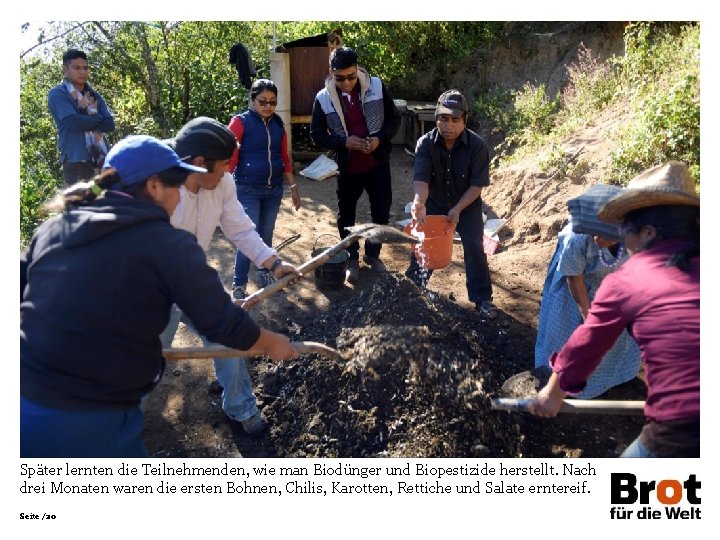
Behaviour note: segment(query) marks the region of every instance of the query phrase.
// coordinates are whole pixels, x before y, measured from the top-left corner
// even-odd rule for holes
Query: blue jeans
[[[487,259],[483,246],[484,227],[481,203],[474,207],[461,212],[458,224],[456,229],[461,238],[463,248],[466,278],[466,286],[469,300],[474,303],[492,300],[492,287]],[[426,286],[432,274],[432,270],[421,268],[416,259],[413,251],[411,255],[411,263],[405,274],[410,279],[420,286]],[[434,207],[428,200],[427,207],[427,215],[447,215],[447,211]]]
[[[627,458],[653,458],[658,457],[657,455],[648,449],[640,442],[640,438],[638,437],[627,447],[620,457]]]
[[[283,194],[283,188],[281,184],[268,188],[263,186],[237,185],[237,196],[247,215],[255,225],[258,233],[266,245],[271,246],[273,233]],[[233,287],[247,285],[250,266],[250,261],[239,249],[236,253],[235,267],[233,279]]]
[[[149,457],[141,437],[144,419],[143,414],[138,406],[122,410],[100,411],[68,411],[43,407],[20,396],[20,456],[24,458],[47,458],[51,457],[68,458],[78,457],[89,458]]]
[[[244,358],[215,358],[214,365],[217,379],[223,389],[222,398],[222,409],[233,420],[240,421],[248,419],[259,411],[253,392],[253,386]],[[202,339],[204,346],[210,346],[215,345],[199,333],[183,315],[176,305],[173,305],[170,320],[167,326],[160,336],[163,348],[170,347],[181,320]]]

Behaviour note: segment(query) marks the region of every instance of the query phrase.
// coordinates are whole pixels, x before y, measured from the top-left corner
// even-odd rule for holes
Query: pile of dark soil
[[[447,298],[420,290],[403,276],[388,273],[378,276],[370,287],[353,295],[342,290],[325,292],[332,300],[333,309],[322,317],[323,323],[303,327],[300,338],[334,345],[350,359],[345,362],[335,362],[322,358],[308,357],[298,362],[269,365],[259,381],[266,414],[272,426],[270,435],[279,455],[293,457],[368,457],[372,456],[437,457],[517,456],[522,438],[512,416],[489,411],[489,396],[496,392],[504,380],[483,345],[483,336],[497,332],[497,327],[484,323],[473,313],[459,307]]]
[[[378,276],[362,265],[359,282],[336,289],[321,289],[311,276],[249,311],[261,325],[299,340],[315,341],[339,348],[353,357],[342,364],[312,355],[284,364],[256,358],[247,360],[258,404],[270,420],[270,429],[259,436],[249,436],[221,410],[221,392],[210,360],[182,360],[168,366],[167,374],[147,400],[144,438],[151,456],[164,457],[263,458],[281,456],[441,456],[584,457],[615,457],[639,434],[643,417],[565,414],[549,420],[525,414],[489,410],[489,398],[505,394],[523,396],[534,393],[542,381],[532,375],[538,311],[548,262],[555,248],[555,232],[566,216],[566,201],[599,180],[601,164],[581,184],[563,180],[526,206],[514,219],[498,253],[489,258],[494,297],[501,314],[496,320],[480,322],[467,299],[461,246],[456,246],[452,264],[434,275],[429,287],[443,294],[421,291],[402,276],[408,264],[409,248],[392,244],[383,247],[383,259],[392,273]],[[296,213],[286,196],[274,233],[279,241],[301,232],[301,238],[283,251],[283,257],[296,264],[306,261],[321,234],[337,235],[335,209],[337,200],[335,181],[313,182],[298,176],[304,207]],[[532,194],[547,177],[537,172],[537,157],[533,157],[493,174],[492,187],[482,194],[489,216],[509,216],[522,204],[521,193]],[[412,199],[412,158],[397,147],[391,159],[394,205],[391,220],[405,219],[404,203]],[[208,258],[226,284],[231,283],[235,249],[218,230]],[[583,154],[594,164],[608,155],[608,141],[602,127],[618,120],[611,114],[577,140],[597,142]],[[645,386],[640,377],[609,391],[598,399],[645,399]],[[181,324],[175,347],[200,346],[200,341]],[[358,203],[358,221],[369,220],[369,205],[365,196]]]

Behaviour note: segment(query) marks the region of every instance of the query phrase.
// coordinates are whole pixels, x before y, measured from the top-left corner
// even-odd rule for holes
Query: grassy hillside
[[[494,121],[495,129],[505,133],[504,139],[496,149],[495,166],[511,163],[542,148],[545,155],[540,165],[543,170],[553,169],[565,160],[565,153],[560,150],[560,142],[572,132],[592,125],[601,116],[612,110],[624,112],[605,134],[614,143],[603,180],[622,184],[647,167],[672,159],[687,161],[699,188],[700,174],[700,24],[661,24],[639,23],[628,25],[625,34],[625,54],[599,63],[591,50],[581,46],[575,62],[567,66],[568,83],[562,92],[554,96],[548,96],[543,85],[535,86],[528,84],[519,89],[495,90],[480,97],[475,104],[475,112]]]

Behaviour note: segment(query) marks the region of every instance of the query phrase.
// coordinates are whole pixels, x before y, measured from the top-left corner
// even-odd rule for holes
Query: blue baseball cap
[[[147,135],[132,135],[123,139],[111,148],[105,159],[103,169],[114,168],[121,180],[122,184],[126,186],[141,182],[152,176],[163,172],[167,172],[183,178],[194,172],[203,173],[208,171],[204,168],[195,166],[182,162],[178,156],[172,148],[158,139]]]

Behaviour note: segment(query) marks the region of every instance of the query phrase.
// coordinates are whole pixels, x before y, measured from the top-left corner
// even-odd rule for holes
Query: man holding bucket
[[[483,249],[483,219],[481,193],[482,188],[489,185],[489,152],[486,144],[481,137],[466,127],[468,107],[465,97],[457,90],[448,90],[439,97],[435,113],[436,127],[418,140],[414,165],[413,182],[414,198],[411,211],[414,220],[421,225],[425,224],[427,216],[442,215],[447,217],[449,226],[457,229],[462,241],[466,271],[466,284],[469,300],[475,304],[476,309],[484,319],[495,319],[498,311],[492,302],[492,288],[487,259]],[[426,286],[433,270],[423,266],[412,253],[406,276],[420,286]]]

